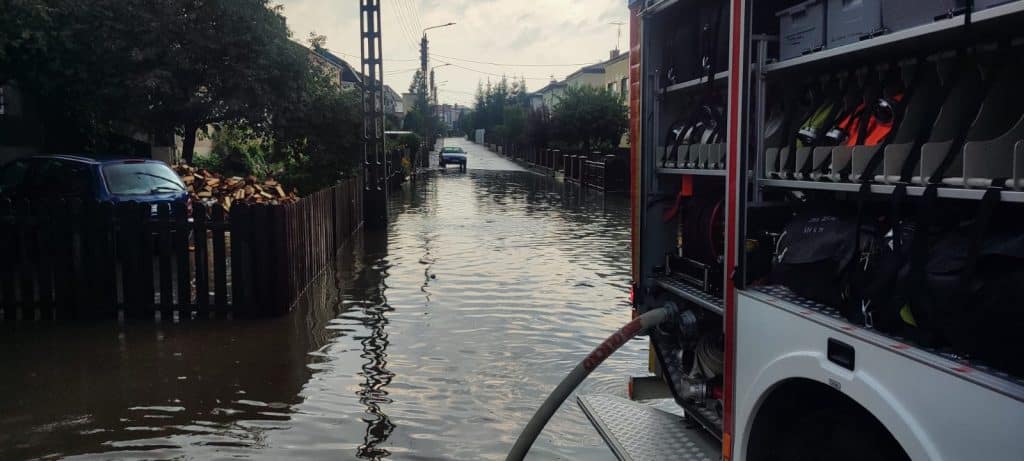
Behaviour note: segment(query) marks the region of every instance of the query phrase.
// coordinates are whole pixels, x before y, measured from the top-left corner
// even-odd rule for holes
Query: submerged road
[[[527,170],[463,139],[447,139],[468,150],[468,171],[439,170],[393,194],[387,231],[363,233],[339,259],[336,270],[311,289],[296,312],[281,319],[168,325],[21,326],[0,336],[0,359],[7,377],[0,382],[0,457],[141,458],[502,459],[528,418],[568,370],[608,334],[629,320],[629,216],[627,199],[585,190]],[[536,444],[531,459],[613,459],[573,400],[563,406]],[[624,394],[626,376],[646,371],[647,342],[633,341],[598,369],[580,391]]]

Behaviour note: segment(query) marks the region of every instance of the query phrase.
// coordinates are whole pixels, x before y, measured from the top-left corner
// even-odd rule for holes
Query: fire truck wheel
[[[826,408],[805,415],[794,425],[793,429],[781,435],[784,439],[779,441],[778,460],[818,460],[853,461],[858,460],[901,461],[910,459],[887,431],[872,417],[864,411],[852,411],[848,409]]]

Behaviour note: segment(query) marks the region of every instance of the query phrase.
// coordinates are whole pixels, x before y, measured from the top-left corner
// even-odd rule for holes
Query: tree
[[[543,148],[548,147],[550,135],[550,113],[546,107],[543,106],[538,109],[534,109],[529,112],[526,117],[524,129],[524,142],[529,146],[536,148]]]
[[[293,43],[280,6],[270,8],[268,0],[212,0],[201,2],[182,0],[172,1],[173,10],[163,10],[157,5],[166,3],[142,1],[159,15],[151,19],[156,23],[171,17],[167,29],[151,37],[158,40],[147,50],[157,57],[152,71],[160,76],[155,85],[147,85],[147,95],[161,103],[151,114],[154,124],[170,122],[183,138],[183,158],[191,162],[197,130],[211,123],[227,121],[246,121],[251,127],[264,123],[267,112],[274,106],[294,98],[300,89],[299,85],[308,69],[307,51]]]
[[[362,160],[362,143],[360,132],[362,121],[360,92],[340,88],[327,73],[314,69],[300,82],[301,88],[297,98],[286,105],[278,108],[272,115],[269,133],[273,140],[272,160],[285,166],[286,170],[282,181],[299,186],[301,192],[314,191],[332,185],[357,169]]]
[[[555,104],[551,114],[553,136],[570,147],[581,148],[588,151],[596,147],[606,148],[616,145],[627,128],[627,111],[620,97],[605,89],[586,86],[568,86]]]
[[[103,149],[103,138],[142,131],[169,144],[175,131],[183,137],[183,155],[190,161],[197,129],[213,123],[243,121],[255,127],[265,123],[269,108],[294,97],[309,66],[305,49],[293,43],[280,7],[269,7],[269,0],[168,0],[156,2],[148,0],[4,0],[0,24],[13,27],[0,32],[0,55],[14,63],[0,79],[15,79],[45,112],[40,114],[48,137],[42,144],[54,150]]]

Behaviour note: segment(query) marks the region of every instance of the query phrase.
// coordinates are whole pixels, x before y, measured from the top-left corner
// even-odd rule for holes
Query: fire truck
[[[692,459],[771,460],[811,459],[1024,460],[1024,297],[1022,216],[1024,195],[1024,0],[631,0],[630,7],[630,119],[634,301],[636,315],[665,307],[671,318],[647,332],[651,345],[650,376],[631,378],[629,400],[612,396],[582,395],[577,402],[619,459]],[[670,397],[675,411],[632,401]]]

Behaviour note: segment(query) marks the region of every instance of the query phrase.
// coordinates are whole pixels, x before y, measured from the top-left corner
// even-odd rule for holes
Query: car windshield
[[[442,149],[442,153],[464,153],[464,152],[461,148],[457,147],[445,147]]]
[[[141,195],[165,192],[177,192],[186,190],[184,184],[174,171],[167,166],[159,163],[140,162],[138,163],[122,163],[103,165],[103,172],[107,186],[112,194],[127,195]]]

